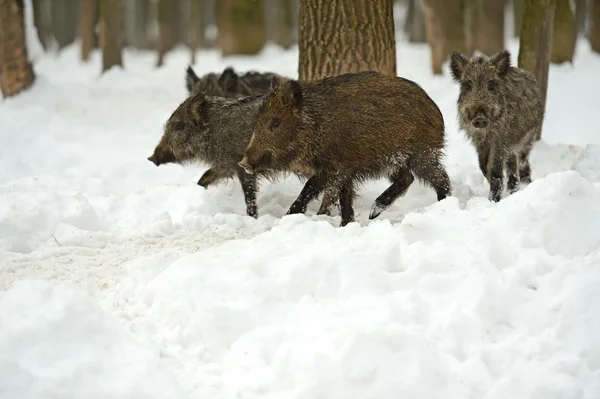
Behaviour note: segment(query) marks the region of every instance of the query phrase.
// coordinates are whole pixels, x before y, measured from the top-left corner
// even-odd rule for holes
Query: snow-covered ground
[[[376,221],[367,221],[371,203],[388,184],[384,181],[370,182],[361,189],[355,208],[358,222],[339,229],[339,217],[315,216],[319,201],[314,201],[306,215],[283,216],[303,185],[295,178],[263,185],[258,198],[260,219],[247,218],[240,185],[234,181],[206,190],[196,185],[204,167],[155,166],[148,161],[168,116],[185,96],[184,73],[189,55],[182,49],[169,54],[164,67],[156,70],[154,53],[126,51],[124,70],[114,69],[100,76],[100,55],[95,53],[88,65],[80,63],[76,45],[60,53],[35,56],[36,84],[29,91],[0,103],[0,398],[122,398],[313,399],[456,398],[599,399],[600,391],[600,127],[596,121],[600,107],[600,56],[591,53],[587,42],[580,43],[574,65],[552,66],[543,139],[532,152],[533,184],[496,204],[487,201],[488,186],[477,166],[475,152],[457,129],[455,104],[459,89],[448,76],[434,77],[429,72],[429,48],[398,41],[398,73],[421,84],[440,107],[447,123],[448,147],[447,165],[455,195],[439,203],[431,190],[417,183]],[[194,68],[200,74],[233,65],[237,70],[267,70],[297,77],[297,50],[266,49],[260,57],[221,58],[216,51],[201,52]],[[516,62],[518,43],[509,43]]]

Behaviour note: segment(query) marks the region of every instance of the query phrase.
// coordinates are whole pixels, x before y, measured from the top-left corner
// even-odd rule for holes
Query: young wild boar
[[[209,164],[210,168],[205,172],[198,183],[202,187],[206,188],[217,183],[221,180],[237,175],[243,189],[248,216],[258,217],[256,201],[257,176],[245,173],[238,165],[250,140],[260,107],[264,100],[264,95],[252,96],[235,99],[205,96],[202,91],[195,95],[188,98],[175,110],[166,123],[163,135],[153,154],[148,159],[157,166],[169,163],[177,163],[182,164],[196,162]],[[328,210],[332,202],[332,198],[324,198],[322,208]],[[266,172],[259,175],[263,177],[272,177]],[[298,176],[306,179],[310,176]]]
[[[354,196],[354,183],[373,178],[387,177],[392,184],[375,200],[369,218],[374,219],[407,190],[416,177],[433,186],[440,201],[451,193],[451,184],[442,162],[445,141],[443,117],[438,107],[419,85],[411,81],[374,72],[346,74],[314,81],[290,81],[281,85],[267,96],[256,123],[250,143],[240,164],[249,173],[268,171],[290,171],[311,176],[287,213],[303,213],[310,201],[322,191],[339,197],[343,227],[355,219],[352,204]]]
[[[208,96],[214,96],[232,98],[237,98],[254,95],[262,94],[266,94],[275,86],[288,80],[288,79],[273,73],[261,73],[252,71],[239,76],[232,67],[227,67],[221,74],[213,73],[208,73],[201,78],[197,76],[189,65],[186,72],[186,86],[189,95],[194,95],[200,92],[204,92]]]
[[[511,66],[510,53],[504,50],[490,57],[482,56],[467,57],[456,52],[451,55],[450,66],[454,80],[460,84],[460,94],[458,100],[459,123],[477,150],[480,168],[490,185],[489,199],[498,202],[502,196],[504,168],[508,176],[507,187],[510,194],[518,190],[519,181],[525,184],[531,183],[531,174],[529,155],[541,127],[544,116],[540,93],[534,75],[526,71]]]

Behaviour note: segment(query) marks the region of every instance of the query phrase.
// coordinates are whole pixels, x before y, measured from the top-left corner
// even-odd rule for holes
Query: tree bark
[[[426,42],[425,23],[422,3],[421,0],[409,0],[409,3],[407,12],[407,16],[404,28],[404,33],[408,36],[409,42],[416,43],[422,43]]]
[[[116,65],[123,67],[122,57],[122,53],[124,42],[124,25],[123,4],[121,0],[100,0],[100,43],[102,50],[102,72],[107,70]]]
[[[568,62],[572,63],[575,50],[577,31],[576,31],[574,10],[571,6],[571,0],[555,0],[555,4],[553,28],[553,35],[551,57],[551,62],[557,64]]]
[[[82,0],[80,8],[79,29],[79,34],[81,38],[81,59],[86,62],[89,58],[90,54],[96,45],[96,35],[95,31],[97,19],[97,0]]]
[[[589,23],[590,25],[589,38],[591,45],[593,51],[600,53],[600,0],[591,0],[590,4],[589,17],[590,18]]]
[[[468,53],[466,32],[465,25],[465,3],[461,0],[422,0],[423,10],[424,10],[427,40],[431,48],[431,63],[433,74],[442,74],[442,65],[450,54],[455,51],[462,53]]]
[[[35,77],[32,65],[29,60],[26,46],[24,14],[24,5],[23,0],[0,0],[0,89],[4,97],[8,97],[13,96],[28,88],[33,84]]]
[[[45,51],[48,47],[52,29],[51,28],[51,9],[50,5],[49,0],[34,0],[32,2],[33,8],[34,22],[39,40]]]
[[[175,11],[171,0],[158,0],[158,6],[157,15],[159,32],[158,43],[158,56],[157,65],[158,67],[162,66],[164,62],[164,58],[168,51],[172,49],[173,45],[174,34],[172,21],[173,19],[173,15]]]
[[[546,101],[549,66],[551,53],[555,0],[526,0],[524,6],[523,22],[520,37],[520,47],[518,59],[518,66],[534,74],[541,92],[543,106],[545,107]]]
[[[73,43],[77,35],[77,24],[79,12],[79,1],[65,0],[51,0],[51,23],[53,33],[59,48],[59,50]]]
[[[522,21],[524,5],[524,0],[513,0],[513,15],[514,21],[513,36],[518,37],[520,36]]]
[[[576,36],[582,33],[585,33],[586,18],[587,4],[588,0],[575,0],[575,16],[576,32]]]
[[[504,0],[477,0],[476,2],[478,15],[476,21],[477,21],[475,39],[475,49],[487,55],[492,55],[504,49],[504,9],[505,7]]]
[[[202,0],[191,0],[190,29],[190,38],[191,64],[195,64],[196,60],[196,53],[198,49],[202,46],[203,38],[204,37],[203,32],[204,26],[202,22]]]
[[[276,3],[276,13],[274,35],[275,43],[287,50],[289,48],[294,44],[293,19],[293,4],[291,0],[278,0]]]
[[[266,39],[266,35],[264,23],[264,17],[261,0],[218,0],[217,7],[218,43],[223,56],[227,56],[235,54],[254,55],[261,51],[264,45]]]
[[[377,0],[373,1],[355,0],[331,0],[324,2],[317,0],[300,0],[299,13],[299,78],[305,80],[314,80],[346,73],[365,71],[376,71],[396,77],[396,50],[392,0]]]

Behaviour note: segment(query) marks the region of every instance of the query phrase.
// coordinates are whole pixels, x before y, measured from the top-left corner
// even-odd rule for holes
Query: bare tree
[[[218,0],[217,5],[218,41],[223,56],[227,56],[235,54],[242,54],[253,55],[262,50],[266,39],[263,10],[261,0]]]
[[[590,29],[589,34],[589,38],[591,45],[593,51],[600,53],[600,0],[591,0],[590,5],[589,18]]]
[[[124,44],[124,25],[123,4],[121,0],[100,0],[100,44],[102,51],[102,70],[103,72],[116,65],[123,66],[122,57],[122,52]]]
[[[300,0],[299,15],[299,78],[305,80],[313,80],[351,72],[368,71],[376,71],[390,75],[396,76],[396,50],[392,0],[377,0],[373,1],[355,0],[331,0],[324,2],[317,0]]]
[[[521,30],[523,12],[524,4],[524,0],[512,0],[513,6],[513,15],[514,21],[513,36],[515,37],[519,37]]]
[[[173,46],[175,33],[173,27],[173,23],[175,11],[171,0],[158,0],[158,10],[157,14],[158,18],[159,35],[158,42],[158,55],[157,66],[162,66],[164,62],[164,58],[167,52],[172,49]]]
[[[86,62],[89,58],[89,56],[96,44],[96,35],[95,31],[97,19],[97,9],[98,5],[96,0],[82,0],[80,8],[79,25],[79,33],[81,40],[81,59]]]
[[[204,34],[203,33],[204,29],[204,25],[202,19],[202,0],[191,0],[190,19],[190,37],[189,37],[191,56],[191,63],[195,65],[196,59],[196,52],[198,48],[202,46]]]
[[[588,0],[575,0],[575,14],[576,34],[577,37],[580,33],[585,33],[586,20],[586,16],[587,6]]]
[[[551,62],[558,64],[566,62],[572,63],[575,50],[577,32],[575,24],[575,14],[571,0],[555,0],[555,4],[553,28],[553,35],[551,57]]]
[[[34,22],[39,40],[45,51],[48,47],[52,31],[51,22],[51,5],[50,0],[32,0],[34,20]]]
[[[275,28],[274,37],[277,44],[286,49],[290,47],[294,42],[293,9],[293,4],[292,0],[276,0]]]
[[[525,0],[522,27],[520,37],[520,47],[518,59],[518,66],[533,73],[536,77],[541,92],[544,109],[546,102],[547,88],[550,58],[551,53],[555,0]]]
[[[431,48],[431,63],[433,74],[442,74],[442,65],[453,51],[457,51],[463,53],[467,53],[467,39],[465,25],[465,4],[463,0],[422,0],[425,19],[427,39]]]
[[[505,0],[468,0],[470,3],[470,10],[472,18],[470,27],[471,31],[471,39],[470,50],[477,50],[485,54],[490,55],[494,54],[504,49],[504,22]]]
[[[16,95],[33,84],[35,77],[32,65],[29,60],[26,46],[24,16],[24,5],[23,0],[0,0],[0,89],[4,97]]]
[[[77,25],[80,1],[64,0],[51,0],[51,23],[53,35],[60,49],[72,44],[77,36]]]
[[[409,0],[404,29],[405,34],[408,36],[409,42],[416,43],[422,43],[426,42],[425,22],[422,3],[421,0]]]

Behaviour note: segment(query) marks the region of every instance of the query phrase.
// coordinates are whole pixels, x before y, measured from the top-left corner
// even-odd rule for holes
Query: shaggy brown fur
[[[290,171],[304,175],[312,175],[288,213],[304,213],[308,203],[323,190],[339,197],[342,217],[342,227],[355,219],[352,204],[354,196],[354,183],[373,178],[387,177],[393,184],[376,199],[369,217],[374,219],[405,192],[416,177],[431,185],[435,189],[439,201],[449,195],[451,190],[450,181],[442,164],[443,150],[445,144],[443,116],[437,106],[419,85],[411,81],[374,72],[363,72],[346,74],[314,81],[290,81],[280,86],[267,96],[258,118],[251,141],[240,164],[249,174],[264,171]]]

